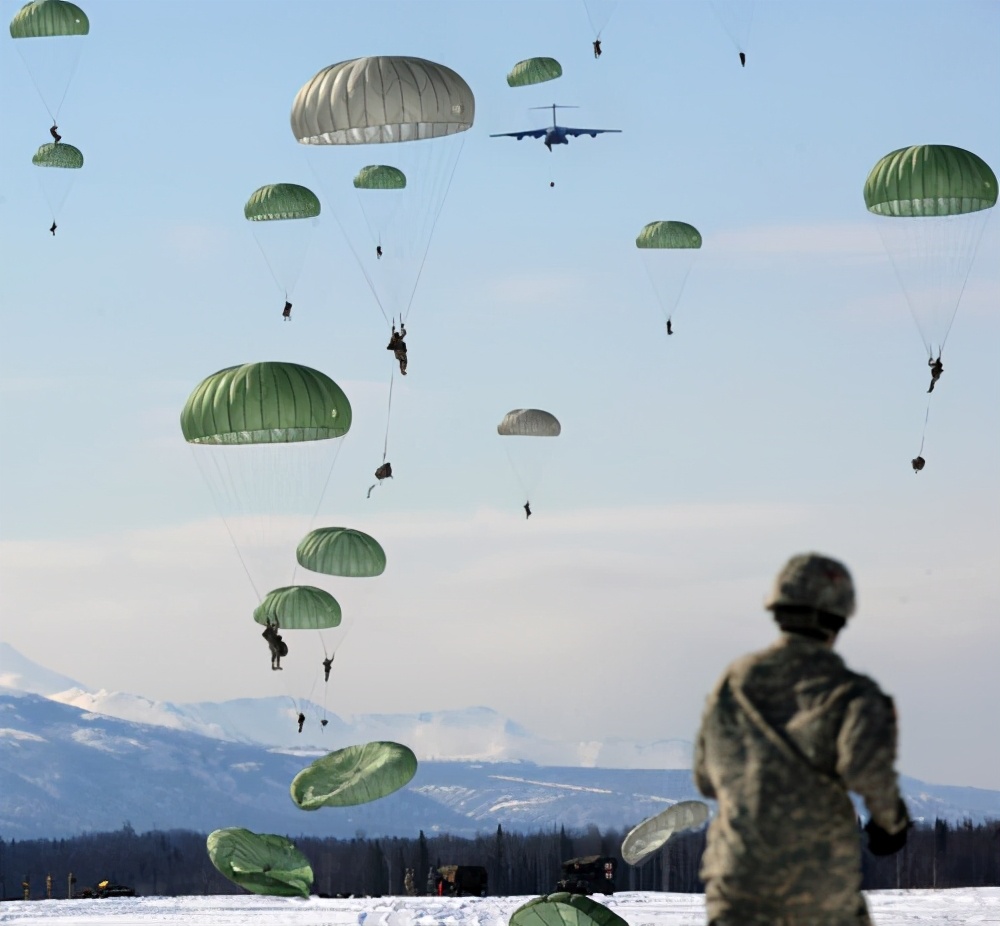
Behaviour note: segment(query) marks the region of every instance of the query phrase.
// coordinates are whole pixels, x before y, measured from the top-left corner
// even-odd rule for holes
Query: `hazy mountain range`
[[[269,698],[180,705],[151,701],[135,695],[92,690],[32,663],[6,644],[0,644],[0,838],[62,837],[90,830],[119,829],[127,820],[136,830],[186,828],[204,832],[235,824],[264,832],[352,837],[356,834],[414,836],[421,830],[468,836],[504,829],[527,831],[565,825],[568,829],[629,827],[673,802],[697,797],[690,776],[691,744],[683,741],[565,744],[543,740],[487,708],[404,715],[366,715],[345,719],[330,714],[327,728],[319,727],[320,709],[307,710],[310,720],[301,736],[295,731],[294,710],[287,699]],[[376,739],[392,739],[411,746],[421,761],[416,777],[406,788],[382,800],[356,807],[303,812],[292,803],[287,788],[294,775],[317,755],[342,746]],[[914,817],[981,820],[1000,819],[1000,791],[933,785],[903,777],[904,792]]]

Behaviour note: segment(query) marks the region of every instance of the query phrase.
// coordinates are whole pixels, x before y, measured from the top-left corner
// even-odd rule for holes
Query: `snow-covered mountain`
[[[601,742],[559,742],[542,739],[491,709],[482,707],[414,714],[366,714],[343,718],[307,701],[302,707],[309,721],[300,736],[295,721],[297,711],[288,698],[273,697],[184,704],[156,701],[132,694],[91,689],[33,663],[8,644],[0,643],[0,688],[33,693],[96,714],[193,733],[230,742],[292,748],[307,746],[323,749],[331,740],[356,742],[386,739],[407,743],[421,759],[487,761],[527,761],[545,765],[593,766],[642,769],[690,769],[692,744],[684,740],[637,741],[612,739]],[[325,729],[318,724],[322,716],[329,720]]]
[[[697,798],[688,768],[598,768],[604,747],[587,755],[593,764],[517,761],[505,754],[538,742],[528,733],[485,708],[426,715],[376,715],[344,721],[333,717],[325,730],[316,723],[309,739],[292,734],[301,747],[265,744],[248,739],[263,715],[272,712],[286,728],[295,729],[289,705],[267,699],[211,705],[172,706],[125,695],[101,696],[22,660],[16,662],[9,647],[0,653],[5,678],[25,687],[0,690],[0,834],[3,838],[62,837],[90,830],[115,830],[128,821],[136,830],[186,828],[204,832],[235,825],[266,832],[352,837],[361,831],[370,836],[415,836],[420,830],[466,836],[494,832],[498,823],[508,830],[531,831],[555,827],[625,829],[676,801]],[[410,744],[420,759],[419,771],[407,787],[385,799],[356,807],[303,813],[288,796],[289,781],[315,756],[343,746],[381,737]],[[1000,791],[931,785],[904,776],[901,783],[913,817],[975,820],[1000,819]],[[93,709],[106,706],[156,719],[142,723]],[[604,754],[633,757],[645,747],[621,742]],[[441,759],[449,747],[461,752],[461,761]],[[676,745],[669,742],[651,747],[667,753]]]
[[[86,831],[119,829],[127,821],[138,830],[184,828],[205,832],[224,826],[244,826],[258,831],[351,838],[361,831],[370,836],[415,836],[420,830],[464,836],[493,833],[498,823],[515,832],[564,827],[627,828],[676,801],[696,798],[689,771],[541,766],[524,762],[462,762],[422,761],[412,782],[403,790],[371,804],[307,813],[296,808],[287,792],[292,777],[324,749],[295,751],[227,741],[187,731],[127,721],[86,711],[32,693],[0,693],[0,833],[4,838],[61,837]],[[903,778],[906,799],[914,817],[981,820],[1000,818],[1000,791],[935,786]],[[360,741],[329,738],[326,750]]]

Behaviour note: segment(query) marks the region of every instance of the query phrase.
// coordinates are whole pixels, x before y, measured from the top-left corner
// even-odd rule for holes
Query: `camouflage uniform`
[[[744,657],[728,667],[707,702],[696,746],[694,776],[701,794],[718,800],[718,815],[711,823],[700,875],[706,883],[706,902],[710,926],[871,926],[861,887],[861,836],[848,790],[862,796],[875,824],[893,835],[909,825],[893,766],[896,752],[896,721],[893,703],[869,677],[850,671],[828,645],[836,634],[807,636],[787,632],[769,649]]]

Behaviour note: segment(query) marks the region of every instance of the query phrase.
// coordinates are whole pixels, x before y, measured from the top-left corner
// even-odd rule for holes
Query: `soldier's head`
[[[778,573],[771,591],[765,602],[765,607],[773,612],[775,620],[783,630],[831,642],[855,610],[855,589],[850,573],[841,562],[816,553],[794,555]]]

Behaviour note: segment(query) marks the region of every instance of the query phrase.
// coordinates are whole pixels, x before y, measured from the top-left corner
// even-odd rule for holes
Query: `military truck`
[[[438,868],[438,893],[444,896],[487,896],[488,890],[488,872],[481,866],[447,865]]]
[[[594,893],[609,895],[614,894],[617,858],[593,855],[591,856],[572,858],[562,863],[563,878],[557,882],[556,891],[587,895]]]
[[[86,887],[81,890],[77,896],[84,898],[136,897],[134,889],[124,885],[110,883],[107,879],[92,887]]]

